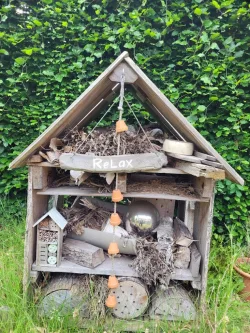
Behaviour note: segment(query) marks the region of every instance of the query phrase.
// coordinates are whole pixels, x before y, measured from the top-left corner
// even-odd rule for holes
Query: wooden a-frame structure
[[[125,84],[130,85],[136,95],[143,105],[158,119],[159,123],[179,141],[187,141],[193,143],[197,151],[211,156],[222,168],[223,178],[215,177],[212,173],[197,172],[197,167],[190,164],[190,169],[185,172],[181,169],[167,168],[163,171],[159,170],[158,173],[189,175],[199,192],[200,196],[195,198],[168,195],[164,194],[160,196],[156,193],[151,196],[143,196],[147,198],[158,198],[152,200],[162,200],[163,205],[169,201],[174,208],[174,200],[180,202],[180,216],[183,220],[192,221],[193,234],[202,257],[200,286],[191,274],[187,275],[185,280],[192,281],[204,294],[206,287],[210,242],[214,201],[214,180],[227,178],[243,186],[244,180],[188,121],[133,61],[129,56],[127,52],[123,52],[50,126],[28,147],[10,164],[10,169],[29,165],[29,177],[26,234],[25,257],[24,283],[26,287],[31,277],[36,278],[38,274],[35,263],[35,244],[36,240],[34,224],[48,209],[48,203],[50,196],[62,195],[84,196],[82,195],[94,196],[78,188],[68,189],[66,194],[61,188],[60,194],[54,189],[48,188],[47,177],[49,170],[56,166],[46,162],[38,163],[31,163],[31,157],[36,154],[43,147],[47,147],[51,139],[59,137],[68,130],[78,126],[82,128],[97,116],[115,97],[120,84],[121,74],[125,73]],[[76,271],[72,268],[71,273],[87,273],[82,268]],[[68,267],[63,270],[59,266],[55,272],[69,272]],[[143,197],[135,194],[127,193],[127,197]]]

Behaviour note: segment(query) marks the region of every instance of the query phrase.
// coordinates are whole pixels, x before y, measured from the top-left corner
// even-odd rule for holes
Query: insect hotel
[[[242,186],[244,181],[237,173],[173,105],[124,51],[80,96],[79,96],[59,118],[10,164],[10,169],[27,165],[29,169],[27,219],[25,249],[24,287],[32,286],[42,272],[50,272],[53,286],[45,295],[44,312],[49,297],[58,292],[65,292],[65,279],[88,279],[93,276],[106,286],[102,303],[114,317],[122,319],[144,318],[181,319],[195,319],[194,297],[203,297],[206,291],[210,242],[212,227],[215,182],[226,178]],[[133,109],[129,95],[139,100],[143,110],[150,112],[154,120],[145,125],[140,123],[140,112]],[[114,121],[110,126],[102,127],[102,121],[111,115]],[[60,303],[64,299],[54,297]]]

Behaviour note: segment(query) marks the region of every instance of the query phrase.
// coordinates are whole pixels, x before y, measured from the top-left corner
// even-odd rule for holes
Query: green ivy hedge
[[[244,239],[246,221],[249,217],[250,198],[249,187],[249,152],[250,136],[249,132],[250,78],[249,66],[250,14],[249,2],[229,0],[223,1],[189,0],[157,1],[124,1],[104,0],[100,1],[78,0],[66,0],[14,1],[2,1],[0,31],[0,65],[1,75],[0,106],[1,110],[0,131],[0,171],[2,175],[0,182],[0,193],[16,193],[26,188],[26,170],[22,169],[8,171],[8,164],[15,157],[53,121],[122,51],[128,50],[130,55],[198,130],[209,140],[220,153],[242,176],[246,181],[246,186],[242,187],[229,181],[219,182],[217,189],[215,218],[216,226],[216,234],[224,234],[228,226],[234,226],[234,235],[240,240]]]

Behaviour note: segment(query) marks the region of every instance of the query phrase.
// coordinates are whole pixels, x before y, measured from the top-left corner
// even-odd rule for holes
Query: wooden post
[[[24,259],[24,267],[23,284],[24,292],[27,292],[30,280],[30,274],[32,265],[35,260],[36,240],[36,228],[33,228],[34,223],[46,212],[48,203],[48,196],[41,196],[37,195],[37,190],[33,189],[33,167],[31,166],[28,173],[28,187],[27,210],[26,227],[25,236]]]
[[[213,212],[214,202],[214,191],[210,198],[210,202],[197,202],[196,205],[194,223],[194,230],[193,234],[195,240],[199,240],[196,243],[198,249],[201,255],[201,270],[200,268],[201,276],[201,300],[204,300],[206,291],[208,270],[209,255],[210,249],[210,245],[212,229]]]

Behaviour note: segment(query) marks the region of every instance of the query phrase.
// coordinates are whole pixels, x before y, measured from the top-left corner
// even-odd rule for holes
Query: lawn
[[[117,332],[121,332],[126,324],[118,323],[116,328],[108,315],[107,320],[101,319],[97,320],[94,316],[92,320],[88,322],[79,322],[79,317],[72,314],[64,317],[54,316],[46,320],[39,317],[36,310],[37,304],[39,301],[39,294],[35,296],[33,300],[26,301],[22,294],[22,276],[25,221],[25,203],[19,200],[12,201],[4,199],[0,201],[0,307],[4,306],[9,308],[8,312],[1,311],[0,324],[0,333],[7,333],[13,332],[17,333],[36,332],[42,333],[85,332],[106,333]],[[192,322],[154,322],[146,323],[148,329],[142,331],[151,333],[166,332],[181,332],[185,333],[190,332],[215,333],[235,333],[250,332],[250,303],[242,301],[237,292],[242,286],[242,280],[233,272],[233,262],[241,250],[231,242],[231,246],[224,246],[219,240],[213,241],[210,259],[209,281],[208,285],[207,300],[198,313],[197,319]],[[134,324],[140,324],[140,321],[135,321]]]

